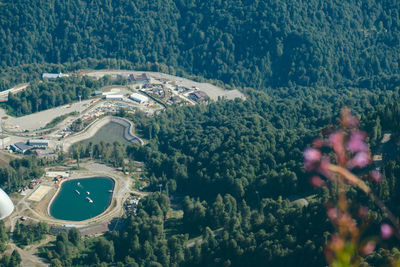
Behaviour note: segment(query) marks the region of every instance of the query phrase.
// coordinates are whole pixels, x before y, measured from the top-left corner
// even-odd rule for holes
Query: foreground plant
[[[371,153],[368,146],[365,141],[367,134],[359,130],[359,122],[357,118],[353,116],[347,108],[344,108],[341,113],[340,125],[339,129],[330,133],[326,138],[314,140],[312,147],[308,148],[304,151],[304,165],[306,170],[317,174],[311,178],[311,185],[318,187],[325,187],[330,190],[332,197],[332,201],[326,203],[328,217],[334,226],[335,230],[325,248],[326,259],[331,266],[357,266],[360,264],[362,257],[367,255],[373,252],[379,239],[377,238],[372,238],[365,240],[359,240],[363,230],[368,223],[368,209],[365,207],[359,207],[357,218],[354,218],[350,212],[350,205],[346,195],[348,189],[352,186],[357,187],[370,197],[383,212],[390,221],[392,226],[386,223],[381,225],[381,239],[389,239],[393,234],[400,238],[400,229],[396,219],[393,215],[386,207],[376,196],[368,185],[360,178],[351,171],[364,168],[371,163]],[[383,177],[378,171],[374,170],[367,175],[371,181],[378,182],[382,181]]]

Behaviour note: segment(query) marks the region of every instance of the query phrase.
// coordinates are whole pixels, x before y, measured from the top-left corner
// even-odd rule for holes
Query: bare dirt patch
[[[39,201],[50,191],[52,187],[44,185],[40,185],[29,197],[28,200],[37,202]]]

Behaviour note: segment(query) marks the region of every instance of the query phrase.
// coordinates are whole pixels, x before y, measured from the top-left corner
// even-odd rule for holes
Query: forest
[[[98,237],[82,237],[76,229],[57,235],[56,240],[41,248],[40,255],[54,266],[326,266],[324,246],[332,236],[333,228],[328,218],[324,203],[335,198],[329,190],[312,187],[303,165],[303,151],[313,140],[336,127],[341,107],[348,106],[360,120],[373,154],[383,153],[384,159],[378,167],[385,177],[380,184],[368,182],[374,192],[399,218],[400,158],[398,153],[384,153],[380,141],[385,133],[392,133],[392,147],[396,148],[400,137],[400,109],[399,105],[400,75],[400,1],[281,0],[271,1],[125,0],[119,1],[45,0],[38,2],[3,0],[0,4],[0,90],[6,90],[21,82],[32,82],[26,91],[10,96],[8,102],[3,104],[10,114],[20,116],[76,101],[81,94],[84,100],[96,89],[111,82],[106,78],[97,82],[86,78],[73,77],[52,81],[40,81],[42,72],[72,72],[82,69],[101,69],[108,68],[158,71],[205,81],[229,88],[238,88],[246,94],[247,100],[223,100],[205,105],[170,108],[151,118],[139,111],[132,115],[124,112],[119,114],[133,121],[139,134],[149,142],[144,146],[100,143],[74,146],[70,156],[78,160],[90,156],[112,166],[129,170],[135,160],[144,162],[149,184],[147,190],[155,192],[140,201],[136,216],[124,217],[125,227]],[[34,177],[39,177],[46,162],[29,157],[11,161],[9,167],[0,169],[0,186],[12,193]],[[378,244],[374,252],[362,258],[361,266],[389,265],[392,259],[400,260],[399,241],[393,238]],[[356,207],[365,206],[369,208],[370,224],[364,235],[377,235],[380,224],[388,220],[375,204],[357,189],[350,188],[347,195]],[[15,237],[23,245],[41,238],[43,224],[32,228],[16,227]],[[15,251],[10,255],[4,255],[0,261],[3,266],[19,266],[21,256]],[[0,221],[0,251],[4,251],[8,237],[4,226]],[[172,207],[178,203],[183,213],[182,217],[171,217]],[[356,172],[362,176],[365,170]]]
[[[43,68],[41,64],[52,63],[51,70],[63,68],[61,64],[67,64],[71,69],[78,61],[81,69],[91,65],[91,60],[111,59],[97,66],[113,65],[117,68],[131,66],[144,69],[152,68],[163,72],[194,75],[217,80],[229,85],[261,89],[293,85],[339,87],[344,84],[356,84],[359,80],[379,76],[399,75],[400,46],[399,23],[400,2],[392,1],[359,1],[345,2],[336,0],[288,1],[219,1],[173,0],[161,1],[130,0],[118,1],[46,0],[34,5],[23,1],[3,0],[0,9],[0,58],[1,74],[8,73],[12,80],[25,80],[32,77],[31,73]],[[20,76],[14,76],[8,67],[17,67],[27,70]],[[9,84],[9,79],[2,79],[0,88]]]
[[[57,80],[47,80],[43,81],[37,80],[32,81],[26,89],[16,94],[10,93],[8,97],[8,100],[4,105],[10,115],[21,116],[67,104],[76,101],[80,98],[83,100],[87,99],[93,95],[95,90],[111,84],[112,83],[109,77],[104,77],[98,81],[85,77],[67,77]]]
[[[323,247],[330,235],[331,227],[326,217],[326,210],[322,204],[331,197],[328,191],[312,188],[309,183],[309,175],[304,172],[302,160],[302,151],[325,126],[337,124],[331,113],[322,111],[333,109],[338,103],[354,101],[350,96],[344,99],[336,98],[331,104],[321,97],[319,113],[298,118],[291,114],[303,114],[293,110],[300,105],[273,104],[275,100],[253,90],[246,101],[221,101],[204,106],[185,107],[170,109],[155,117],[148,117],[138,112],[129,118],[136,122],[138,129],[151,143],[143,147],[132,145],[124,148],[119,143],[81,146],[75,147],[81,157],[108,155],[103,160],[114,166],[126,168],[116,155],[127,156],[132,160],[144,161],[150,182],[150,190],[157,192],[159,183],[163,186],[162,194],[156,193],[140,202],[136,216],[129,217],[127,228],[105,235],[112,257],[106,259],[101,257],[95,244],[87,243],[84,249],[73,258],[65,257],[62,265],[88,265],[92,262],[105,262],[133,266],[218,266],[222,264],[232,266],[290,265],[296,264],[311,266],[325,265]],[[368,131],[373,151],[377,151],[384,132],[392,132],[396,139],[396,122],[400,113],[399,105],[392,101],[392,92],[387,97],[381,96],[382,102],[387,104],[366,112],[361,118],[363,128]],[[398,189],[397,170],[400,160],[398,156],[386,161],[382,167],[382,171],[386,177],[385,181],[374,186],[374,191],[399,216],[397,204]],[[360,192],[353,189],[349,193],[352,198],[358,200],[358,205],[367,205],[374,220],[367,233],[373,233],[381,222],[385,220],[381,212]],[[180,198],[184,217],[178,219],[169,219],[170,201],[169,197]],[[385,250],[379,250],[364,260],[370,263],[385,263]],[[201,235],[202,241],[197,243],[190,240]],[[299,197],[306,199],[306,205],[298,201]],[[393,240],[389,247],[395,247],[399,243]],[[57,255],[48,258],[56,262]],[[299,98],[287,99],[288,103]],[[364,101],[376,101],[372,97]],[[354,109],[363,109],[355,104]],[[89,239],[92,242],[107,242]],[[399,252],[394,248],[393,255]],[[173,254],[174,258],[166,256]]]

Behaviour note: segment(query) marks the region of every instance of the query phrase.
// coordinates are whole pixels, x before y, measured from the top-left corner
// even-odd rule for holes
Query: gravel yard
[[[112,70],[102,70],[98,71],[89,71],[85,73],[86,76],[100,78],[106,75],[116,76],[120,75],[127,78],[130,74],[138,75],[144,73],[148,74],[154,78],[161,78],[176,82],[176,85],[183,86],[190,88],[193,86],[197,87],[200,90],[206,92],[209,97],[213,100],[218,100],[218,97],[223,97],[227,99],[242,98],[244,99],[245,97],[240,91],[236,90],[226,90],[208,83],[200,83],[184,78],[162,73],[157,72],[137,71]]]
[[[44,126],[55,118],[62,115],[76,111],[82,111],[89,104],[91,100],[86,100],[81,102],[77,102],[69,105],[66,105],[35,113],[21,117],[14,117],[7,115],[4,109],[0,109],[0,118],[9,117],[6,119],[2,119],[2,123],[4,123],[4,129],[14,132],[22,132],[26,130],[30,131],[35,130]]]

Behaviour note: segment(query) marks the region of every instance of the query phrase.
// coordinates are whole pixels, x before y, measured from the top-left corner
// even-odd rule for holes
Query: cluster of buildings
[[[173,95],[175,94],[171,95],[167,101],[167,104],[172,105],[178,105],[185,102],[184,101],[181,97],[180,97],[177,95]]]
[[[141,88],[142,91],[144,91],[149,94],[160,99],[164,99],[165,95],[165,89],[166,89],[163,84],[155,84],[145,83]]]
[[[35,187],[43,182],[43,180],[39,179],[33,179],[29,182],[31,183],[28,185],[29,190],[30,189],[36,188]]]
[[[27,153],[33,149],[46,149],[49,145],[49,140],[43,139],[31,139],[26,143],[22,142],[18,142],[10,145],[9,149],[16,153],[26,154]]]
[[[140,91],[142,91],[154,97],[164,101],[169,105],[176,104],[190,104],[188,99],[197,103],[202,103],[207,102],[210,98],[204,91],[200,91],[198,87],[192,86],[191,88],[180,85],[176,85],[175,82],[164,79],[154,79],[157,81],[154,83],[145,83],[140,87]]]
[[[62,181],[68,178],[69,177],[65,177],[62,175],[57,175],[57,176],[53,178],[53,181],[57,187],[60,185],[61,181]]]

